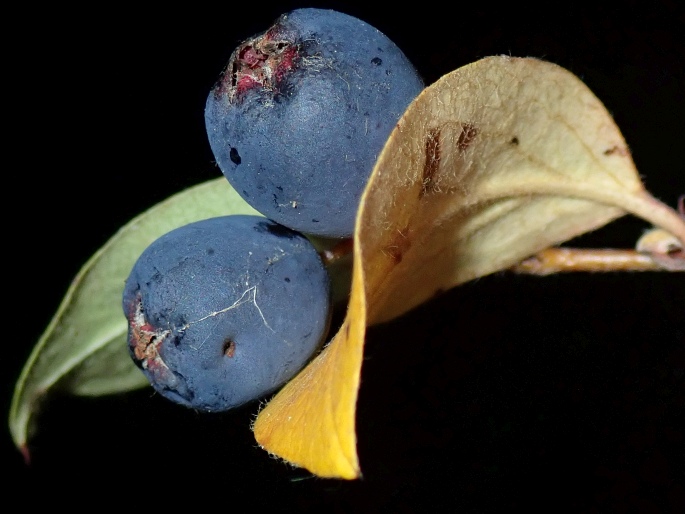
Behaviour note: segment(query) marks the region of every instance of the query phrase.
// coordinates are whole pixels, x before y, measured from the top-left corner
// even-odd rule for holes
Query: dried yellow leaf
[[[343,326],[323,352],[261,411],[254,424],[255,438],[265,450],[323,477],[356,478],[361,474],[356,450],[355,413],[366,326],[396,318],[440,292],[460,283],[508,268],[535,253],[599,227],[628,212],[640,216],[685,242],[685,223],[675,212],[646,193],[623,137],[604,106],[578,78],[561,67],[537,59],[502,57],[485,58],[448,74],[422,92],[404,114],[379,157],[360,204],[355,232],[353,282],[349,309]]]

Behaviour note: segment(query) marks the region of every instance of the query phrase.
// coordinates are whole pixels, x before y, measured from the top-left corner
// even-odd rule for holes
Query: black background
[[[358,445],[364,479],[351,482],[319,479],[272,458],[255,446],[249,427],[256,405],[219,415],[202,415],[172,404],[146,390],[94,400],[52,394],[40,414],[28,467],[6,433],[3,442],[4,490],[30,504],[46,500],[71,506],[128,503],[155,509],[188,498],[194,505],[241,511],[262,506],[287,510],[426,512],[501,512],[517,506],[574,512],[680,512],[685,503],[685,345],[682,274],[575,275],[538,278],[501,273],[459,287],[398,320],[369,329],[357,415]],[[365,2],[260,3],[170,4],[155,12],[108,3],[91,10],[54,7],[16,15],[14,35],[6,45],[7,111],[5,213],[6,284],[2,408],[7,414],[14,381],[81,264],[130,218],[181,189],[218,176],[203,128],[204,99],[235,46],[243,39],[263,30],[281,13],[307,6],[334,8],[368,21],[398,43],[429,84],[444,74],[481,57],[498,54],[540,57],[564,66],[582,78],[614,115],[650,192],[672,206],[685,190],[684,142],[685,12],[675,1],[530,5],[424,1],[382,9]],[[627,217],[575,242],[587,246],[631,247],[646,225]]]

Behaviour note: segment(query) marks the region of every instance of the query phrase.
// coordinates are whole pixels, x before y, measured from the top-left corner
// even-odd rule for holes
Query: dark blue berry
[[[331,237],[349,237],[352,233],[359,199],[378,155],[406,107],[423,90],[423,83],[415,69],[398,47],[377,29],[358,19],[335,11],[308,8],[293,11],[280,17],[270,29],[240,45],[233,53],[221,79],[207,97],[205,117],[209,141],[219,167],[232,185],[256,209],[269,218],[301,232]]]
[[[133,358],[159,393],[175,402],[204,411],[223,411],[261,397],[274,390],[296,374],[320,347],[328,332],[330,296],[328,275],[316,250],[304,236],[262,217],[237,215],[209,219],[181,227],[157,239],[140,256],[125,284],[123,307],[129,322],[129,350]]]

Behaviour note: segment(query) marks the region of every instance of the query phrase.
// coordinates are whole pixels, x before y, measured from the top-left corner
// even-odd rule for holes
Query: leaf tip
[[[31,459],[29,450],[27,444],[22,444],[24,445],[19,446],[19,450],[21,453],[24,459],[25,464],[28,466],[31,464]]]
[[[317,451],[322,448],[321,441],[315,442],[310,448],[311,438],[302,435],[311,435],[312,425],[303,421],[298,415],[296,406],[292,415],[284,411],[279,401],[272,401],[263,408],[254,420],[251,427],[258,446],[272,457],[282,461],[292,466],[304,468],[320,478],[330,478],[352,480],[360,478],[361,474],[354,444],[346,451],[336,448],[321,452]],[[317,432],[320,439],[329,439],[331,432],[329,427]],[[317,435],[312,438],[317,440]]]

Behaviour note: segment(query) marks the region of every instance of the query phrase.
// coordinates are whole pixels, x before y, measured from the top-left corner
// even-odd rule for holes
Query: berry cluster
[[[308,8],[282,15],[271,28],[239,45],[206,102],[205,119],[209,142],[221,171],[240,195],[265,217],[236,215],[209,219],[181,227],[154,241],[138,259],[125,285],[123,307],[129,323],[128,343],[131,356],[160,394],[178,403],[200,410],[221,412],[270,393],[295,375],[312,357],[327,337],[330,317],[330,288],[328,272],[307,235],[346,239],[352,235],[358,203],[376,158],[402,113],[423,88],[423,82],[407,58],[393,42],[367,23],[336,11]]]

